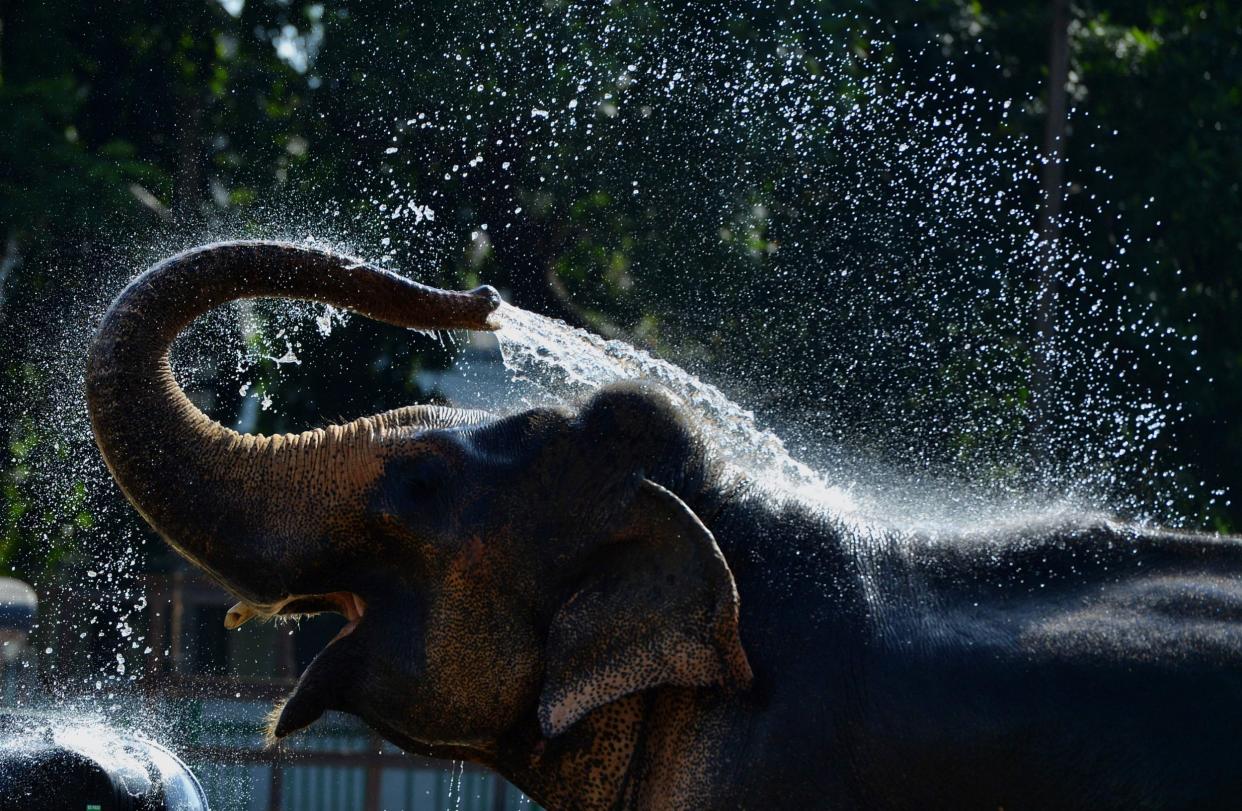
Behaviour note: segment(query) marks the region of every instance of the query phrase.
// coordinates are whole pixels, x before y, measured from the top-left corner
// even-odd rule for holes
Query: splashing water
[[[848,487],[792,456],[777,433],[759,426],[754,413],[741,407],[719,389],[675,365],[619,340],[607,340],[584,330],[505,304],[499,314],[503,327],[497,334],[504,363],[524,390],[515,405],[534,406],[546,401],[560,403],[580,400],[602,385],[625,380],[654,381],[679,397],[695,421],[737,475],[742,476],[777,498],[792,498],[830,512],[840,525],[859,531],[882,528],[949,534],[967,529],[999,528],[1039,522],[1090,508],[1063,497],[1050,500],[1011,498],[1003,502],[951,489],[948,483],[916,485],[908,476],[872,468],[867,484]],[[905,491],[904,501],[882,491],[884,481]]]
[[[355,84],[366,65],[336,64],[341,123],[377,149],[358,165],[360,206],[335,201],[315,209],[271,201],[212,228],[115,247],[113,265],[133,270],[195,243],[239,236],[291,239],[359,254],[438,283],[435,268],[451,267],[503,285],[518,232],[566,223],[591,251],[560,260],[557,269],[587,315],[601,309],[594,276],[626,321],[587,320],[630,341],[606,341],[510,307],[501,339],[507,363],[524,378],[509,388],[513,404],[537,397],[569,402],[606,381],[642,375],[663,382],[691,404],[735,463],[767,484],[847,513],[904,524],[933,524],[994,513],[998,505],[1080,504],[1179,525],[1198,518],[1178,511],[1187,492],[1159,453],[1181,414],[1167,371],[1168,354],[1187,339],[1153,317],[1150,304],[1117,296],[1142,269],[1126,265],[1124,232],[1114,253],[1096,257],[1078,243],[1087,222],[1070,222],[1055,253],[1039,241],[1023,198],[1036,184],[1032,146],[989,134],[1021,106],[984,97],[947,67],[918,87],[901,76],[883,40],[851,41],[850,18],[795,8],[764,28],[765,6],[744,14],[655,2],[647,15],[599,15],[596,7],[572,2],[556,9],[468,4],[416,31],[375,36],[374,59],[405,58],[412,79],[432,65],[442,81],[378,88]],[[31,451],[30,484],[59,513],[70,514],[111,487],[92,445],[81,402],[81,364],[91,323],[126,279],[91,271],[90,284],[60,333],[30,344],[29,365],[42,380],[40,396],[12,390],[25,420],[56,432],[52,442]],[[321,308],[280,306],[258,312],[247,304],[207,319],[180,343],[173,359],[182,382],[209,397],[220,366],[230,367],[244,429],[286,405],[280,377],[314,353],[342,318]],[[1051,263],[1061,283],[1057,322],[1050,336],[1036,337],[1039,270]],[[133,538],[124,533],[98,545],[131,562]],[[620,234],[593,220],[595,210],[619,212]],[[278,369],[264,382],[253,371],[263,359]],[[626,344],[656,345],[667,363]]]
[[[455,811],[460,811],[465,795],[465,787],[464,783],[465,775],[465,761],[457,761],[454,766],[450,783],[449,792],[450,801],[453,802]]]
[[[139,677],[131,663],[150,650],[144,632],[130,623],[145,608],[139,582],[144,543],[94,450],[81,398],[81,369],[92,324],[134,270],[197,243],[237,237],[282,238],[368,257],[433,284],[473,279],[519,288],[521,245],[576,238],[582,249],[535,257],[535,272],[556,275],[573,312],[615,341],[506,304],[497,338],[509,379],[501,383],[503,408],[576,401],[607,382],[652,379],[682,398],[736,470],[774,493],[814,503],[855,526],[938,532],[1038,521],[1063,512],[1100,509],[1173,524],[1195,524],[1186,497],[1209,505],[1221,492],[1187,489],[1161,450],[1182,417],[1167,363],[1173,349],[1192,341],[1124,292],[1145,269],[1127,264],[1125,232],[1107,256],[1083,247],[1090,222],[1067,220],[1055,251],[1036,236],[1030,201],[1038,159],[1029,143],[995,137],[1022,105],[983,97],[948,68],[916,87],[886,57],[892,43],[850,41],[848,19],[799,10],[764,32],[746,15],[656,1],[641,15],[600,14],[596,4],[545,4],[536,9],[503,2],[454,9],[477,21],[429,20],[414,33],[371,32],[375,59],[406,58],[409,81],[399,88],[356,85],[367,65],[335,64],[334,125],[358,136],[358,198],[313,207],[289,203],[285,188],[234,219],[191,233],[115,241],[111,277],[90,267],[89,284],[48,336],[28,346],[31,384],[2,396],[20,400],[19,418],[50,436],[18,451],[42,508],[79,528],[64,579],[84,604],[59,620],[86,637],[107,639],[106,666],[70,686],[106,708]],[[196,324],[173,352],[178,378],[209,413],[237,409],[242,430],[294,410],[285,381],[313,363],[348,318],[315,305],[235,305]],[[1060,285],[1055,324],[1036,335],[1041,290],[1035,281],[1049,266]],[[458,767],[450,777],[460,806],[463,781]],[[157,729],[158,711],[136,720]],[[500,49],[488,38],[513,37]]]
[[[588,338],[559,333],[540,349],[534,332],[558,328],[530,320],[509,328],[510,356],[567,378],[557,397],[572,399],[588,386],[638,373],[673,382],[692,403],[702,398],[705,379],[747,407],[713,401],[706,410],[735,458],[776,485],[902,524],[943,524],[1050,504],[1117,511],[1135,519],[1185,525],[1221,494],[1187,486],[1187,471],[1166,459],[1170,433],[1183,419],[1169,371],[1172,351],[1192,351],[1193,338],[1155,317],[1152,304],[1127,293],[1146,269],[1129,264],[1124,228],[1111,250],[1088,249],[1091,221],[1066,215],[1055,246],[1041,238],[1036,221],[1039,157],[1031,143],[994,133],[1018,128],[1023,102],[989,98],[947,66],[919,82],[902,75],[884,38],[851,41],[851,18],[807,8],[739,10],[657,1],[642,15],[600,15],[594,6],[570,2],[556,8],[470,7],[477,24],[458,29],[451,23],[379,47],[429,51],[450,94],[424,92],[419,84],[365,99],[364,121],[388,132],[364,187],[372,209],[350,224],[382,233],[383,257],[410,268],[465,262],[482,281],[522,283],[510,260],[530,264],[529,246],[566,231],[582,248],[542,257],[574,300],[564,307],[605,334],[632,338],[698,374],[681,378],[602,342],[586,357]],[[723,425],[753,410],[764,430]],[[1055,311],[1045,312],[1048,279],[1055,285]],[[1075,137],[1102,137],[1078,119]],[[1109,178],[1100,174],[1089,194],[1106,190]]]
[[[547,399],[563,402],[580,399],[601,386],[622,380],[641,379],[657,382],[682,399],[693,412],[700,428],[711,438],[726,459],[764,488],[814,502],[844,514],[856,511],[856,506],[843,489],[831,485],[815,470],[790,456],[779,436],[756,425],[754,414],[738,405],[718,389],[682,369],[619,340],[606,340],[586,331],[506,304],[499,313],[503,328],[497,334],[506,367],[522,381],[528,382]],[[538,401],[527,393],[521,402],[534,406]]]
[[[10,712],[7,708],[0,712],[0,739],[5,743],[5,768],[14,770],[8,776],[25,775],[21,780],[33,779],[33,784],[24,784],[42,797],[45,790],[58,788],[47,769],[53,764],[86,760],[95,764],[118,782],[118,787],[145,808],[145,802],[158,796],[171,809],[207,808],[199,778],[187,770],[184,761],[168,747],[168,741],[183,741],[186,718],[178,711],[159,713],[126,701],[126,712],[118,714],[116,705],[108,706],[77,698],[39,711]],[[228,808],[242,799],[236,791],[221,786],[213,792],[213,808]],[[80,786],[81,775],[73,783]]]

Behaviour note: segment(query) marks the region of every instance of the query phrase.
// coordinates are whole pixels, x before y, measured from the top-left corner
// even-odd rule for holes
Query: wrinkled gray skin
[[[496,769],[549,808],[1115,809],[1233,808],[1242,794],[1238,739],[1242,723],[1242,546],[1237,539],[1141,530],[1090,517],[935,540],[878,531],[861,538],[805,504],[783,501],[725,474],[692,414],[659,389],[633,384],[605,389],[576,409],[539,409],[501,419],[475,412],[413,407],[293,437],[242,437],[210,421],[187,402],[167,371],[167,345],[192,318],[230,298],[261,295],[315,299],[409,326],[491,328],[494,292],[433,292],[339,257],[276,243],[226,243],[175,256],[134,282],[105,318],[88,367],[88,398],[99,445],[122,490],[165,539],[241,598],[234,621],[254,615],[336,609],[351,619],[346,632],[317,657],[276,717],[271,732],[281,738],[313,722],[326,708],[352,712],[408,751],[481,763]]]

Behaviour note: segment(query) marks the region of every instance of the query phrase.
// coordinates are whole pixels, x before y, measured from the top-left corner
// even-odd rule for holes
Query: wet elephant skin
[[[1242,542],[1229,538],[1141,529],[1085,514],[931,536],[849,525],[832,515],[762,488],[724,465],[688,407],[657,387],[632,382],[607,388],[574,407],[535,409],[504,416],[425,406],[410,407],[296,435],[240,436],[198,412],[173,381],[166,353],[178,331],[203,312],[233,298],[276,296],[321,301],[409,327],[491,329],[499,298],[489,288],[458,294],[424,288],[357,260],[285,243],[237,242],[206,246],[163,261],[134,281],[104,318],[87,368],[87,397],[98,444],[121,490],[162,537],[240,598],[229,621],[332,610],[348,617],[346,629],[313,662],[271,719],[272,737],[292,736],[331,709],[353,713],[409,752],[490,765],[550,809],[916,809],[1233,808],[1242,794],[1237,730],[1242,729]]]

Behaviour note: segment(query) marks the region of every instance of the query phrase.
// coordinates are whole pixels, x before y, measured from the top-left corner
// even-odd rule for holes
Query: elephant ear
[[[709,686],[739,689],[749,686],[753,676],[740,640],[738,625],[739,598],[731,571],[711,533],[676,495],[644,478],[617,525],[592,559],[578,588],[554,615],[547,644],[545,678],[539,705],[539,719],[544,734],[551,738],[563,732],[590,711],[635,692],[660,685]]]

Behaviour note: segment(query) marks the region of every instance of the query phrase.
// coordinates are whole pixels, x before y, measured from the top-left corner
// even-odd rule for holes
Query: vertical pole
[[[295,639],[292,634],[285,629],[278,626],[278,632],[276,648],[276,673],[279,677],[297,679],[297,674]]]
[[[364,811],[381,811],[381,789],[382,761],[377,754],[382,744],[377,736],[371,735],[368,743],[369,747],[365,776],[364,801]]]
[[[1064,167],[1067,114],[1067,93],[1069,62],[1069,13],[1068,0],[1051,0],[1052,19],[1050,33],[1046,122],[1042,156],[1041,179],[1042,201],[1037,226],[1042,246],[1037,295],[1037,323],[1034,394],[1037,427],[1041,426],[1046,416],[1042,401],[1053,373],[1048,352],[1057,314],[1058,282],[1057,276],[1058,248],[1064,188]]]
[[[5,41],[5,21],[9,16],[9,9],[7,0],[0,0],[0,87],[3,87],[5,75],[4,73]]]
[[[176,155],[176,163],[172,172],[173,190],[172,208],[182,221],[199,215],[205,189],[205,144],[207,137],[204,128],[207,100],[201,86],[212,69],[204,42],[213,42],[208,5],[204,3],[185,4],[177,0],[166,0],[164,18],[172,28],[175,43],[178,34],[191,44],[187,46],[174,45],[184,51],[178,55],[186,61],[182,71],[188,70],[189,74],[174,75],[172,82],[176,124],[173,133]]]
[[[366,767],[364,795],[364,811],[380,811],[381,768],[376,762],[369,762]]]
[[[172,591],[169,612],[170,628],[171,668],[174,678],[179,678],[185,675],[183,664],[186,615],[184,580],[185,576],[183,571],[178,570],[173,573],[172,582]]]
[[[274,760],[271,763],[271,778],[269,786],[268,811],[283,811],[283,784],[284,772],[282,767],[278,761]]]
[[[508,805],[509,783],[501,777],[493,772],[490,776],[490,780],[493,790],[491,811],[506,811]]]
[[[146,576],[147,615],[147,639],[151,652],[146,658],[145,667],[149,689],[165,674],[167,667],[167,660],[163,654],[167,646],[166,625],[171,606],[168,596],[166,581],[162,576],[153,574]]]
[[[69,605],[70,595],[64,587],[58,587],[55,592],[53,609],[56,619],[55,623],[56,633],[47,637],[49,641],[54,640],[56,646],[53,659],[45,664],[55,667],[49,679],[47,670],[42,671],[46,680],[52,684],[60,685],[70,678],[80,678],[85,674],[84,667],[89,667],[93,661],[89,646],[84,649],[79,647],[80,643],[72,632],[78,619],[74,615],[74,608]],[[74,657],[76,652],[87,657],[80,663],[75,663],[68,657]]]

